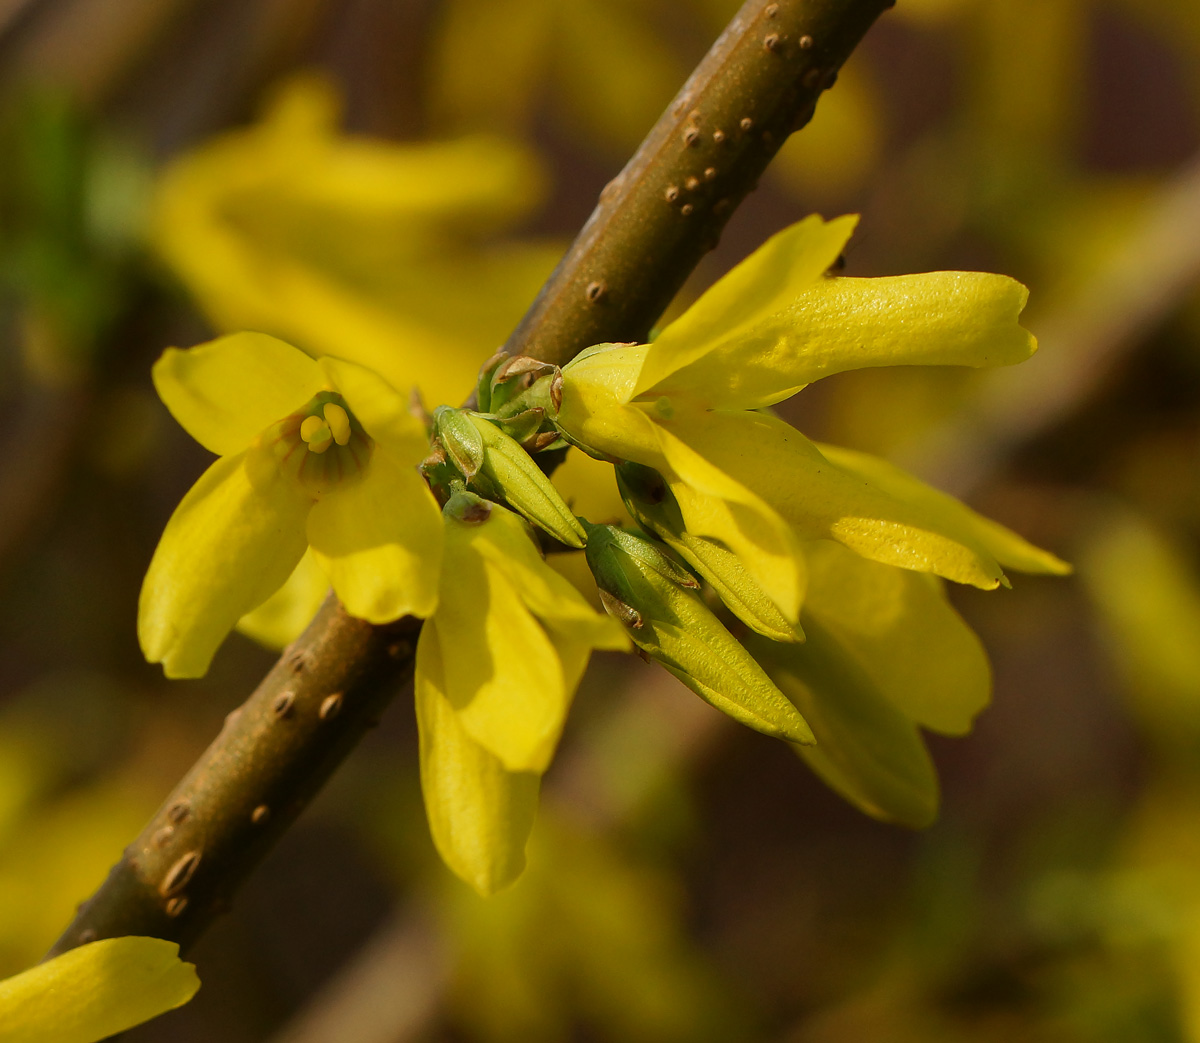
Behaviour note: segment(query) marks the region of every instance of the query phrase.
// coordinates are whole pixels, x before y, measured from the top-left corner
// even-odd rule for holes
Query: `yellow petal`
[[[548,767],[564,723],[569,702],[558,654],[543,628],[523,604],[517,591],[501,570],[479,554],[460,531],[471,527],[447,518],[447,549],[436,619],[445,673],[445,693],[467,735],[497,757],[507,770],[542,772]]]
[[[788,621],[796,623],[806,586],[805,563],[794,535],[778,513],[756,498],[738,502],[701,493],[684,482],[671,482],[671,488],[679,505],[682,519],[688,533],[714,540],[731,551],[751,578]]]
[[[824,278],[817,281],[775,313],[737,331],[737,336],[726,338],[691,365],[660,381],[648,394],[681,395],[724,408],[758,408],[786,399],[805,385],[830,374],[867,367],[913,365],[1000,366],[1022,362],[1033,354],[1037,342],[1017,321],[1029,293],[1023,285],[1005,276],[974,272],[937,272],[886,278]],[[652,351],[643,373],[651,367],[655,356]]]
[[[338,486],[315,504],[308,519],[308,539],[314,555],[349,613],[374,623],[390,622],[404,615],[429,616],[437,604],[438,578],[442,555],[443,531],[441,514],[425,482],[413,467],[397,461],[384,446],[377,444],[363,479]]]
[[[851,654],[881,692],[913,722],[944,734],[960,735],[970,730],[974,717],[990,702],[991,671],[981,642],[946,599],[941,582],[936,577],[871,562],[834,543],[823,541],[806,547],[811,582],[804,610]]]
[[[792,302],[816,283],[839,255],[857,223],[857,216],[843,216],[827,223],[815,214],[780,232],[723,277],[654,340],[633,392],[638,396],[681,393],[706,406],[737,405],[729,396],[730,380],[760,381],[762,376],[743,378],[737,375],[743,367],[771,349],[786,352]],[[721,360],[709,364],[709,355]]]
[[[217,455],[231,455],[248,447],[255,437],[271,424],[300,409],[324,386],[324,378],[317,364],[303,352],[280,340],[260,333],[236,333],[187,349],[168,348],[153,366],[152,375],[157,392],[177,421],[199,442]]]
[[[946,533],[955,534],[965,542],[975,541],[1002,565],[1022,572],[1064,575],[1071,572],[1071,566],[1054,555],[1037,547],[1009,529],[977,513],[953,497],[929,486],[897,466],[874,455],[821,443],[818,448],[829,461],[898,500],[919,509]]]
[[[328,593],[330,586],[328,577],[310,550],[306,552],[283,586],[255,609],[243,616],[236,625],[237,631],[271,650],[280,651],[298,637],[312,620]]]
[[[828,785],[866,813],[881,819],[917,828],[932,824],[938,809],[938,788],[936,772],[917,728],[881,691],[840,642],[806,614],[801,620],[808,638],[804,644],[780,644],[751,634],[744,643],[774,681],[803,714],[817,740],[814,746],[795,746],[796,751]]]
[[[557,418],[558,425],[572,440],[593,451],[653,466],[658,457],[657,438],[649,421],[641,410],[627,405],[647,351],[647,345],[616,346],[600,345],[579,356],[563,369],[562,401]]]
[[[431,833],[439,854],[453,871],[482,894],[489,895],[512,883],[524,869],[526,844],[536,811],[540,779],[536,773],[506,771],[500,761],[469,736],[446,697],[446,685],[436,621],[426,622],[419,639],[414,683],[420,744],[420,768],[421,782]]]
[[[949,514],[923,498],[899,498],[831,462],[802,434],[775,417],[753,412],[713,411],[703,415],[702,422],[688,414],[666,426],[693,450],[692,455],[675,454],[670,461],[682,479],[692,484],[703,482],[718,496],[734,475],[792,526],[800,539],[834,539],[869,559],[935,574],[988,589],[998,586],[1004,572],[975,532],[958,524],[957,515]],[[694,464],[697,459],[705,461],[704,468]]]
[[[619,624],[606,614],[595,611],[571,584],[548,565],[535,545],[525,524],[518,516],[502,508],[494,507],[487,523],[477,527],[472,534],[474,550],[504,575],[527,608],[546,625],[559,633],[587,643],[592,647],[623,651],[629,648],[628,640]]]
[[[200,985],[193,965],[178,959],[179,945],[155,938],[131,936],[102,940],[78,947],[0,983],[0,1037],[7,1043],[95,1043],[189,1002]]]
[[[360,365],[340,359],[325,357],[318,361],[327,382],[340,392],[369,436],[388,449],[399,462],[414,465],[419,464],[429,452],[429,439],[424,424],[410,412],[408,400],[381,377]]]
[[[167,677],[200,677],[206,672],[213,655],[238,619],[267,599],[285,582],[305,551],[304,522],[312,504],[268,462],[266,467],[255,467],[253,482],[246,466],[256,461],[246,453],[217,460],[185,496],[169,520],[144,579],[139,601],[138,634],[143,652],[149,662],[161,662]]]
[[[563,498],[576,514],[598,524],[627,524],[630,520],[616,486],[611,465],[595,459],[576,449],[567,451],[565,460],[553,473],[553,481]]]

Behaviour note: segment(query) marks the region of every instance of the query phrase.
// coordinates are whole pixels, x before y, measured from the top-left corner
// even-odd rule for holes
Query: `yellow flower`
[[[545,241],[494,241],[497,235],[526,216],[544,195],[545,178],[535,157],[520,145],[486,134],[446,141],[397,143],[339,131],[339,92],[328,80],[310,75],[290,78],[275,92],[261,121],[206,142],[171,162],[158,181],[152,205],[151,243],[219,332],[254,329],[279,336],[314,356],[335,355],[370,367],[406,394],[415,383],[431,405],[462,400],[474,381],[483,348],[504,340],[562,253],[561,246]]]
[[[178,959],[178,944],[148,937],[122,937],[93,942],[71,950],[11,978],[0,981],[0,1038],[7,1043],[96,1043],[188,1002],[200,986],[193,965]]]
[[[241,332],[186,350],[168,349],[153,368],[155,386],[171,413],[194,438],[219,457],[179,504],[168,523],[145,578],[139,604],[138,636],[148,661],[161,662],[168,677],[202,676],[218,646],[236,622],[283,586],[308,548],[350,614],[381,624],[407,614],[426,616],[435,608],[443,532],[437,504],[415,468],[429,448],[423,425],[407,411],[405,400],[380,377],[356,364],[328,357],[315,360],[287,344],[263,334]]]
[[[942,272],[878,279],[837,278],[826,275],[855,226],[852,216],[825,222],[815,215],[778,234],[716,284],[650,345],[599,345],[563,368],[563,396],[557,424],[565,437],[594,455],[644,465],[662,474],[688,533],[728,551],[789,623],[797,623],[806,585],[803,543],[819,539],[835,540],[866,558],[990,589],[1004,581],[1003,565],[1030,571],[1062,573],[1064,563],[886,462],[859,452],[816,444],[766,410],[822,376],[857,368],[890,365],[1004,365],[1022,361],[1035,351],[1035,340],[1016,322],[1028,292],[1010,278],[982,273]],[[747,610],[744,595],[726,602],[753,628],[778,637],[780,627]],[[678,541],[671,545],[705,577],[711,564]]]
[[[594,648],[625,650],[629,645],[618,623],[592,609],[569,583],[544,562],[524,521],[506,509],[461,491],[450,499],[444,512],[445,550],[437,609],[423,626],[417,649],[415,682],[422,783],[433,839],[446,864],[483,894],[491,893],[514,880],[524,868],[524,849],[536,807],[539,777],[550,764],[572,698]]]

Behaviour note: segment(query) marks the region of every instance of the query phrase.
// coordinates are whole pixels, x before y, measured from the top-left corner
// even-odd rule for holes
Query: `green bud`
[[[492,503],[466,489],[460,481],[453,484],[452,493],[443,508],[443,514],[466,524],[480,524],[488,519],[492,510]]]
[[[551,482],[519,443],[501,430],[496,424],[478,415],[464,412],[462,416],[473,426],[483,449],[479,472],[490,484],[492,490],[525,518],[568,546],[582,548],[586,541],[584,530]]]
[[[692,576],[649,541],[613,526],[587,525],[587,559],[608,612],[625,625],[632,641],[711,705],[755,730],[796,743],[810,744],[815,741],[806,721],[751,656],[705,605]]]
[[[542,409],[545,416],[552,418],[557,415],[562,395],[562,376],[558,367],[527,356],[516,356],[502,360],[491,372],[486,409],[481,405],[481,410],[504,418],[533,409]]]
[[[433,415],[433,431],[435,440],[443,447],[447,460],[468,480],[472,479],[481,468],[484,458],[484,444],[478,430],[468,417],[465,411],[442,405],[436,408]]]
[[[792,623],[765,593],[732,551],[720,541],[696,535],[686,530],[677,501],[661,475],[652,469],[639,464],[623,463],[615,468],[619,491],[632,517],[646,530],[661,539],[709,583],[725,605],[751,629],[775,641],[796,642],[805,639],[799,624]]]

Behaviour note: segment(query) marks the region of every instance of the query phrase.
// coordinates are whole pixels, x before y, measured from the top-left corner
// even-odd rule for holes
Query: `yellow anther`
[[[322,453],[329,448],[333,441],[333,436],[327,423],[320,416],[309,416],[301,423],[300,430],[301,437],[308,445],[310,451],[316,453]]]
[[[342,406],[334,402],[327,402],[324,407],[324,416],[333,437],[339,446],[344,446],[348,444],[352,433],[348,413]]]

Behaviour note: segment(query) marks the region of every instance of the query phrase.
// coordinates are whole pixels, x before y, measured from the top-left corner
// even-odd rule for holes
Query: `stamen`
[[[319,454],[325,452],[333,442],[334,437],[327,423],[320,416],[309,416],[301,423],[300,430],[301,437],[308,445],[310,451]]]
[[[349,443],[352,432],[348,413],[342,406],[335,402],[327,402],[324,407],[323,414],[334,439],[339,446],[345,446]]]

